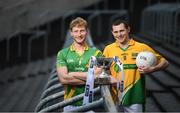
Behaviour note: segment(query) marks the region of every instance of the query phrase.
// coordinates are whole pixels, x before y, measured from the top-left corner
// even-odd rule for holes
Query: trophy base
[[[95,84],[100,85],[109,85],[110,83],[110,77],[101,77],[103,78],[97,77],[95,80]]]

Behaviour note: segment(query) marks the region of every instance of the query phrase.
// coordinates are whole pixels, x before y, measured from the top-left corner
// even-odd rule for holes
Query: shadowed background
[[[157,51],[161,53],[170,62],[170,66],[165,70],[153,73],[147,76],[147,98],[146,111],[155,111],[160,112],[165,111],[169,112],[174,111],[180,111],[180,69],[179,71],[180,63],[180,54],[179,50],[180,42],[180,7],[179,0],[1,0],[0,3],[0,80],[0,112],[11,112],[33,111],[38,103],[41,95],[48,80],[51,71],[56,68],[54,66],[57,52],[66,45],[69,36],[67,31],[70,20],[75,17],[80,16],[84,18],[88,21],[90,33],[87,37],[91,38],[95,46],[101,50],[108,44],[114,41],[110,31],[110,23],[115,19],[119,17],[128,21],[131,26],[131,33],[133,38],[139,41],[144,42],[153,47]]]

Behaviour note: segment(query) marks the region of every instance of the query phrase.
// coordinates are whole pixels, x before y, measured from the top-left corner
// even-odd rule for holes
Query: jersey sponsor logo
[[[86,69],[83,67],[75,67],[75,71],[84,71]]]
[[[67,63],[71,63],[75,61],[72,59],[67,59]]]
[[[127,53],[122,53],[121,56],[127,56],[129,54]]]
[[[127,58],[125,54],[123,57],[123,60],[126,60]]]
[[[121,55],[123,59],[124,60],[128,59],[127,58],[128,53],[122,53]]]
[[[57,64],[65,64],[65,62],[63,61],[57,61]]]
[[[139,53],[132,53],[132,59],[136,59],[136,58],[138,54]]]
[[[136,64],[124,64],[123,67],[125,69],[137,69],[137,68]]]

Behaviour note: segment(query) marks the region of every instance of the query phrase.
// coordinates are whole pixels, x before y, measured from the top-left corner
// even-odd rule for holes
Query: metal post
[[[69,12],[64,15],[63,15],[61,23],[61,29],[60,34],[61,32],[61,38],[64,39],[65,37],[66,26],[65,23],[67,22],[65,22],[67,18],[68,17],[73,14],[74,14],[74,11],[71,11]]]
[[[120,0],[120,9],[124,9],[124,4],[125,6],[124,1],[124,0]]]
[[[129,11],[132,13],[133,13],[134,7],[134,0],[130,0],[130,5],[129,9],[130,7]]]
[[[151,0],[148,0],[147,2],[147,6],[150,6],[151,4]]]
[[[106,10],[110,9],[108,7],[109,0],[104,0],[104,9]]]
[[[10,58],[10,39],[8,37],[6,40],[6,61],[9,62]]]
[[[110,92],[109,87],[108,85],[103,85],[99,88],[101,88],[101,96],[104,97],[104,101],[105,109],[109,112],[114,112],[112,113],[117,112],[117,109],[116,108],[113,100]]]
[[[104,32],[100,31],[103,29],[101,29],[102,23],[100,15],[100,13],[97,17],[97,21],[98,27],[97,25],[98,30],[97,28],[98,32],[97,30],[98,36],[100,36],[102,35],[100,34]],[[99,38],[101,37],[97,37]]]
[[[30,39],[28,41],[28,48],[27,61],[29,63],[31,59],[31,44],[32,38],[30,36]]]
[[[19,35],[18,40],[18,57],[21,57],[22,51],[22,41],[21,37],[22,39],[21,35]]]
[[[48,39],[49,33],[51,28],[50,23],[47,23],[47,28],[44,38],[44,58],[46,58],[48,53],[47,54],[48,48]]]
[[[175,27],[175,33],[179,33],[178,34],[180,33],[178,30],[179,30],[178,21],[178,15],[180,14],[180,10],[177,10],[175,16],[175,25],[174,23]],[[178,45],[180,45],[180,40],[177,42],[175,43]],[[176,36],[179,37],[179,35]]]
[[[48,57],[47,56],[48,43],[48,34],[47,31],[44,37],[44,58]]]

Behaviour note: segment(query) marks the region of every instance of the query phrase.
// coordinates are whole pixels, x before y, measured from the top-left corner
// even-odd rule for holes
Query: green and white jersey
[[[102,56],[102,52],[94,48],[91,48],[86,45],[86,48],[83,54],[81,55],[77,54],[72,44],[70,47],[63,49],[62,50],[58,52],[57,57],[56,65],[57,67],[61,67],[66,66],[68,70],[68,72],[87,72],[88,70],[88,66],[89,60],[91,56],[95,56],[97,57]],[[82,93],[84,93],[85,87],[85,85],[66,85],[64,86],[65,90],[64,100],[65,98],[65,100],[69,98],[73,97]],[[82,104],[82,99],[81,101],[75,102],[71,105],[81,106]]]
[[[160,62],[160,60],[165,60],[165,58],[155,51],[149,46],[145,44],[138,42],[132,39],[131,39],[128,44],[129,44],[127,48],[126,49],[120,48],[118,41],[106,46],[104,50],[103,54],[105,57],[109,57],[118,56],[119,60],[123,63],[124,71],[124,89],[122,101],[122,105],[127,106],[134,104],[144,104],[145,102],[146,97],[145,92],[145,76],[140,74],[135,61],[136,60],[136,56],[142,51],[149,51],[153,53],[156,57],[157,58],[157,62]],[[111,75],[116,78],[120,81],[122,80],[122,74],[123,73],[119,72],[117,65],[114,63],[111,64],[110,71]],[[112,95],[115,102],[118,100],[117,95],[119,96],[120,95],[120,91],[118,91],[117,92],[116,87],[113,86],[112,89]]]

